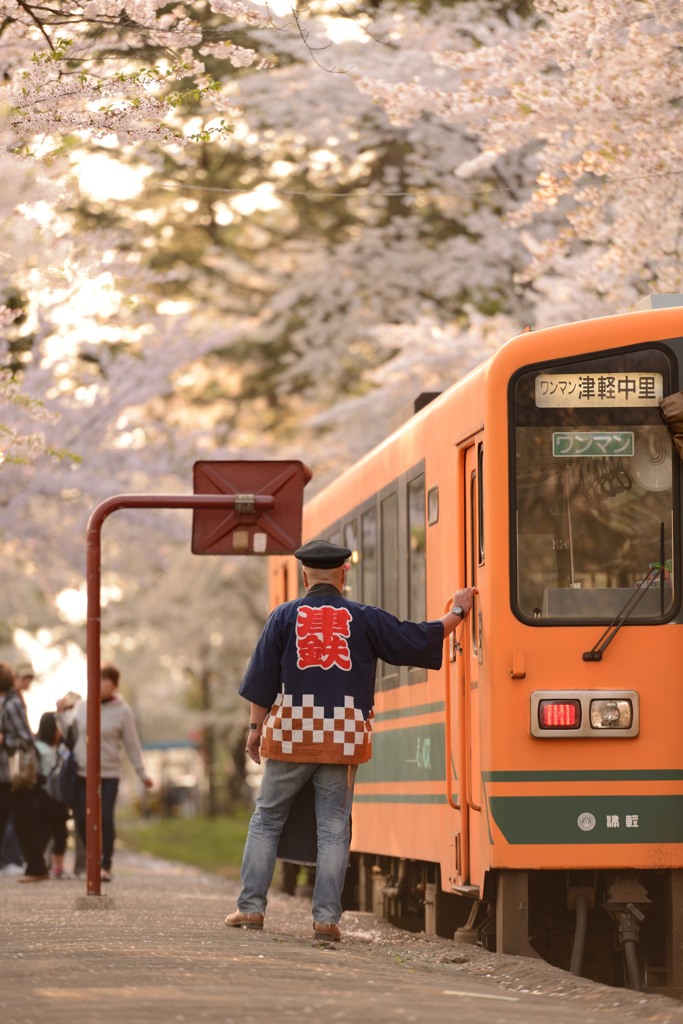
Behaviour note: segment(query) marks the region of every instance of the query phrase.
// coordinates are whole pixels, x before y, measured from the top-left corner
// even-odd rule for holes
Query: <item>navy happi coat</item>
[[[239,691],[248,701],[271,710],[263,725],[261,752],[265,757],[284,761],[359,764],[370,760],[376,664],[378,658],[390,664],[437,669],[441,667],[444,632],[441,620],[420,623],[402,621],[381,609],[347,600],[332,585],[318,584],[304,597],[281,605],[272,612],[258,641]]]

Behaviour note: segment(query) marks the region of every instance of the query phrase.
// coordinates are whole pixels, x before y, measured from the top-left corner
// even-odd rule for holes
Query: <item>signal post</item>
[[[266,555],[291,553],[300,546],[304,487],[311,478],[310,470],[300,461],[204,461],[195,463],[193,470],[194,493],[190,495],[119,495],[105,500],[93,512],[88,523],[86,576],[87,594],[86,646],[87,654],[87,752],[86,777],[86,897],[101,896],[100,866],[102,845],[101,826],[100,728],[101,608],[101,532],[106,519],[115,511],[125,509],[191,509],[193,514],[192,553],[217,555],[244,554]],[[101,902],[87,900],[80,905],[94,906]]]

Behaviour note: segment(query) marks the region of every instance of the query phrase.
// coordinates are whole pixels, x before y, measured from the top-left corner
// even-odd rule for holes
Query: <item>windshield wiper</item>
[[[583,660],[589,662],[601,661],[604,651],[614,638],[621,627],[629,618],[650,586],[660,577],[661,597],[661,611],[663,615],[664,594],[663,590],[665,565],[664,554],[664,525],[663,522],[660,526],[660,559],[641,582],[636,587],[634,592],[612,622],[607,627],[591,650],[583,653]]]

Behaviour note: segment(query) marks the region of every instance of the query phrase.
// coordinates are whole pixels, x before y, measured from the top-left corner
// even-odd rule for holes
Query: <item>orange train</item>
[[[470,618],[446,643],[441,671],[378,665],[372,760],[358,772],[353,813],[352,867],[346,892],[348,905],[378,913],[397,923],[507,953],[539,956],[572,972],[604,982],[681,997],[683,991],[683,611],[677,580],[681,579],[681,465],[661,406],[676,405],[683,372],[683,306],[661,297],[632,313],[521,334],[504,344],[487,362],[428,402],[394,433],[314,498],[304,509],[304,540],[325,536],[353,550],[347,596],[417,621],[442,616],[456,587],[475,584],[479,592]],[[272,605],[299,596],[298,564],[289,557],[269,562]]]

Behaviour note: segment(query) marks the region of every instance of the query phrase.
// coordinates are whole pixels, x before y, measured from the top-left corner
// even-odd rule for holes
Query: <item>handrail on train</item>
[[[473,810],[481,812],[481,805],[474,801],[472,793],[472,775],[471,716],[471,686],[468,681],[466,674],[463,669],[462,676],[463,703],[464,709],[464,734],[463,761],[465,765],[465,793],[468,807]],[[472,628],[477,629],[474,604],[471,612],[472,620]]]
[[[445,710],[446,726],[445,730],[446,762],[446,796],[448,804],[455,810],[461,810],[461,804],[453,800],[452,794],[454,779],[451,771],[453,760],[451,729],[452,714],[451,701],[450,648],[450,635],[445,635],[444,640],[445,692]],[[449,612],[453,604],[452,598],[446,602],[444,609],[444,615]]]
[[[450,636],[444,636],[445,717],[446,779],[446,798],[450,807],[461,812],[460,821],[460,873],[463,883],[467,883],[469,876],[469,817],[461,803],[453,800],[453,785],[458,781],[452,774],[453,759],[452,726]],[[464,730],[464,721],[465,715],[460,715],[460,749],[464,752],[465,741]],[[450,599],[445,603],[444,614],[448,612],[454,602]],[[466,771],[461,763],[460,780],[464,778]],[[459,674],[464,682],[464,668]]]

